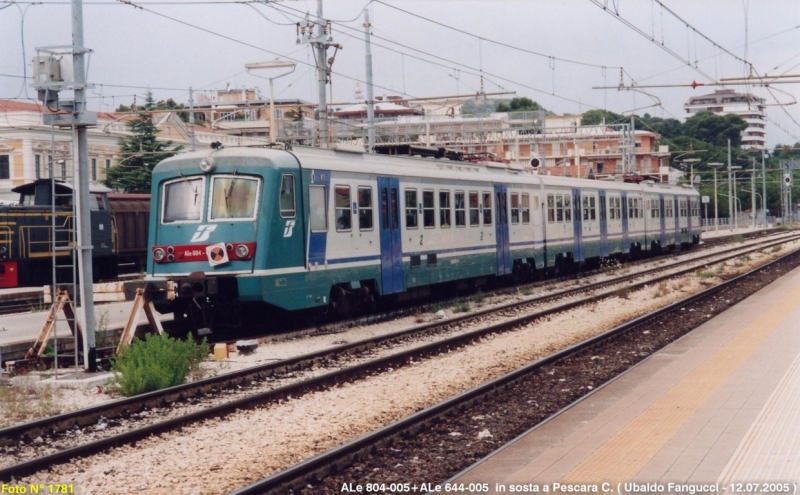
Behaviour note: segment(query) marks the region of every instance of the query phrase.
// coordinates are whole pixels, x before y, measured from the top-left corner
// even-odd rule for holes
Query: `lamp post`
[[[729,166],[729,174],[733,173],[732,174],[733,178],[732,187],[733,192],[731,198],[730,196],[731,203],[734,208],[733,217],[733,229],[738,228],[738,213],[735,208],[734,198],[738,200],[736,192],[736,171],[741,169],[741,166]]]
[[[764,217],[764,227],[768,226],[767,225],[767,207],[766,184],[765,161],[766,150],[762,150],[761,156],[762,174],[762,209]]]
[[[690,167],[690,184],[694,189],[693,170],[693,166],[701,161],[700,159],[696,158],[689,158],[682,160],[683,165],[688,164]],[[685,168],[684,171],[685,173]]]
[[[269,78],[270,90],[270,142],[275,143],[277,136],[277,130],[275,126],[274,97],[274,87],[273,80],[284,76],[294,72],[296,66],[295,62],[276,60],[272,61],[246,64],[245,66],[248,72],[252,69],[265,69],[288,68],[292,68],[289,71]]]
[[[753,156],[752,159],[751,187],[751,202],[752,218],[753,220],[752,225],[755,230],[756,227],[756,204],[755,181],[755,168],[756,164],[755,160],[755,156]]]
[[[717,200],[718,202],[717,191],[717,169],[723,166],[723,164],[719,162],[712,162],[707,165],[712,168],[714,172],[714,201],[715,227],[715,231],[718,231],[718,207]]]

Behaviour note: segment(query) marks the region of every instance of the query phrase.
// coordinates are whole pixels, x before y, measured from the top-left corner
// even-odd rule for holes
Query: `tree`
[[[733,114],[719,115],[709,112],[701,112],[687,119],[683,126],[683,134],[718,147],[726,147],[729,138],[732,146],[738,148],[741,143],[741,132],[747,128],[747,123],[743,121],[741,117]]]
[[[152,120],[152,112],[157,105],[148,91],[145,104],[140,107],[134,106],[139,113],[137,117],[126,124],[132,135],[120,137],[118,141],[122,157],[117,166],[108,169],[104,183],[108,187],[128,193],[150,193],[152,171],[156,164],[180,151],[182,147],[173,145],[172,141],[158,141],[156,137],[158,130]]]
[[[185,105],[176,103],[171,97],[166,100],[160,100],[156,102],[152,97],[152,93],[148,92],[146,96],[145,104],[141,105],[136,105],[135,101],[131,106],[120,104],[116,111],[119,112],[132,112],[155,111],[163,110],[166,111],[174,111],[186,109]],[[183,111],[178,111],[177,114],[183,122],[189,122],[189,112]]]
[[[288,110],[284,115],[289,118],[294,122],[302,122],[304,118],[304,113],[301,106],[298,106],[296,110]]]
[[[499,102],[495,108],[495,112],[505,112],[528,111],[536,111],[541,109],[538,103],[526,97],[515,97],[507,104],[504,102]]]
[[[584,113],[581,118],[581,125],[617,124],[629,122],[629,119],[619,114],[605,110],[596,109],[598,110],[590,110]]]

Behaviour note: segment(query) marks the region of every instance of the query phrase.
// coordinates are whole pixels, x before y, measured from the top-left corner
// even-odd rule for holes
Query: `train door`
[[[310,267],[317,266],[325,266],[327,249],[328,233],[327,207],[329,198],[330,182],[330,170],[314,170],[311,174],[308,192],[309,200],[309,232],[307,248],[307,262]]]
[[[510,252],[509,236],[508,215],[507,186],[496,184],[494,187],[495,191],[496,205],[496,224],[497,254],[497,275],[512,274],[512,264]]]
[[[622,212],[621,210],[622,224],[622,252],[627,254],[630,250],[629,229],[629,222],[628,199],[626,191],[621,191],[621,204]]]
[[[573,262],[584,261],[583,244],[583,228],[581,194],[580,189],[572,189],[573,201],[573,227],[574,239]]]
[[[666,228],[665,205],[665,198],[663,194],[659,194],[660,232],[660,244],[662,248],[667,245],[666,236]]]
[[[692,218],[694,210],[693,205],[694,200],[690,197],[686,196],[687,212],[687,232],[690,233],[692,232]],[[689,242],[691,241],[691,237],[688,238]]]
[[[609,253],[608,244],[608,222],[607,203],[606,190],[599,190],[599,204],[600,212],[599,216],[600,226],[600,232],[601,254],[602,257],[607,257]]]
[[[404,291],[404,284],[402,258],[399,204],[399,178],[379,177],[378,184],[380,203],[380,226],[381,290],[383,295]]]
[[[672,201],[673,201],[674,221],[674,229],[675,234],[674,243],[678,246],[681,242],[681,219],[679,205],[679,196],[673,196]]]

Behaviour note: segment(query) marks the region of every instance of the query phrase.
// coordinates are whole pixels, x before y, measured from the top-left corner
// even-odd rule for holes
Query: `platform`
[[[570,484],[611,488],[613,493],[633,493],[633,487],[625,482],[651,483],[649,491],[669,490],[669,483],[716,486],[721,493],[734,492],[730,483],[783,482],[800,483],[800,322],[800,269],[795,270],[662,350],[545,423],[524,434],[453,478],[454,483],[489,483],[490,493],[500,493],[514,485],[535,485]],[[761,490],[762,486],[739,486],[753,493],[778,490]]]

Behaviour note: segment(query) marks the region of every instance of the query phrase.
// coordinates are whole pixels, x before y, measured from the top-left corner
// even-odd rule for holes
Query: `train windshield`
[[[163,193],[164,201],[162,221],[164,223],[186,222],[199,221],[201,217],[203,202],[204,179],[199,177],[197,178],[184,178],[165,184]]]
[[[215,176],[212,181],[212,186],[210,216],[210,220],[225,219],[254,219],[255,216],[259,179],[239,176]]]

